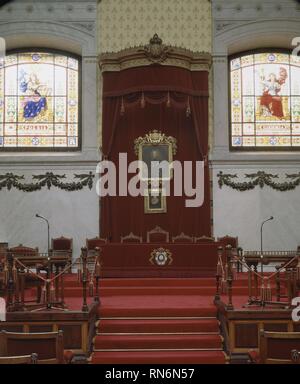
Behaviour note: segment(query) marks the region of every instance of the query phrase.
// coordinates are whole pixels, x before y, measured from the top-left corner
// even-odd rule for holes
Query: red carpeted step
[[[98,312],[99,318],[120,317],[141,317],[143,318],[154,317],[216,317],[217,310],[213,303],[213,299],[209,296],[194,296],[176,295],[167,296],[169,295],[154,296],[148,295],[142,296],[116,296],[111,298],[107,297],[101,298],[101,306]]]
[[[91,357],[91,362],[94,364],[224,364],[226,361],[224,352],[220,351],[167,351],[135,352],[134,351],[128,352],[113,352],[106,351],[104,352],[94,352]]]
[[[127,287],[123,286],[117,287],[103,287],[103,285],[100,289],[100,296],[112,296],[119,295],[117,296],[138,295],[160,295],[164,294],[173,295],[185,294],[192,295],[198,295],[215,294],[215,286],[187,287],[172,287],[174,286],[169,287],[165,286],[159,287],[155,286]],[[82,295],[82,286],[70,286],[65,288],[65,292],[70,296],[78,296]]]
[[[216,290],[214,286],[190,287],[169,287],[165,286],[161,287],[126,287],[120,286],[122,287],[104,287],[100,288],[100,297],[109,296],[116,296],[145,295],[207,295],[213,296]],[[65,294],[68,296],[82,296],[82,287],[69,287],[65,289]],[[245,295],[248,292],[246,287],[244,287],[238,289],[241,289],[245,291]]]
[[[94,352],[91,359],[92,363],[113,364],[132,364],[137,363],[152,364],[178,364],[225,363],[225,355],[222,350],[222,338],[219,333],[219,323],[216,317],[217,311],[213,301],[215,290],[215,279],[160,279],[103,279],[101,287],[101,305],[98,310],[99,322],[97,326],[98,334],[94,339]],[[79,289],[74,286],[69,286],[68,291]],[[236,288],[244,290],[244,284]]]
[[[99,318],[118,317],[167,317],[165,318],[172,317],[216,317],[216,307],[186,308],[179,308],[174,306],[173,308],[157,308],[153,307],[145,308],[133,307],[135,308],[114,308],[100,307],[98,312]]]
[[[111,278],[105,278],[101,280],[101,287],[106,288],[114,288],[128,287],[126,288],[135,287],[176,287],[174,288],[183,287],[208,287],[215,286],[215,278],[180,278],[182,279],[174,278],[136,278],[138,279],[130,278],[123,279]],[[72,275],[66,275],[65,280],[65,287],[67,288],[82,287],[82,285],[78,282],[76,273]],[[239,279],[234,281],[233,285],[237,287],[247,287],[248,283],[247,278],[247,274],[239,274]],[[246,275],[244,279],[243,275]]]
[[[100,297],[107,297],[119,296],[142,295],[188,295],[209,296],[213,297],[215,293],[216,289],[214,286],[188,287],[169,287],[165,286],[161,287],[152,287],[104,287],[100,288]],[[78,286],[79,287],[65,287],[65,297],[82,297],[82,287]],[[245,295],[249,292],[247,287],[233,287],[233,294]]]
[[[148,333],[168,332],[172,333],[181,332],[219,332],[219,322],[213,318],[211,319],[181,319],[177,320],[163,319],[146,319],[142,320],[134,319],[121,320],[117,319],[113,319],[109,320],[105,319],[100,320],[97,328],[99,333],[112,333],[116,332],[121,333],[137,333],[141,332]]]
[[[95,337],[94,344],[94,351],[106,349],[139,349],[143,350],[148,349],[222,349],[222,338],[218,335],[155,335],[100,335]]]
[[[122,286],[127,287],[179,287],[179,286],[190,287],[209,286],[215,284],[215,278],[180,278],[182,279],[174,278],[144,278],[118,279],[108,278],[101,280],[103,287],[118,287]]]

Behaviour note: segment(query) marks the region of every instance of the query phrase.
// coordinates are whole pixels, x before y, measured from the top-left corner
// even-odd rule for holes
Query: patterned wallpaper
[[[189,49],[193,51],[204,51],[211,52],[211,28],[211,3],[207,0],[102,0],[99,4],[98,10],[99,14],[98,19],[98,45],[99,53],[110,52],[116,52],[122,49],[147,44],[155,32],[162,38],[164,43]]]

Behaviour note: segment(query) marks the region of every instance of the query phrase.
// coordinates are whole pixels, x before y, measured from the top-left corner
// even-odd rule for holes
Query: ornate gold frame
[[[148,195],[145,195],[144,198],[144,213],[147,214],[167,213],[167,208],[166,195],[164,194],[163,193],[162,189],[152,189],[148,190]],[[151,208],[150,205],[150,200],[151,192],[155,192],[158,193],[158,197],[160,198],[161,202],[161,208]]]
[[[138,137],[134,142],[134,148],[135,152],[138,157],[139,161],[143,161],[143,148],[146,146],[163,146],[168,145],[168,162],[171,164],[173,161],[173,157],[177,152],[177,140],[171,136],[167,136],[163,133],[156,130],[151,131],[143,137]],[[169,176],[166,178],[162,178],[159,180],[169,180],[173,177],[173,172],[172,168],[169,168]],[[151,180],[151,178],[144,178],[142,173],[141,180]]]

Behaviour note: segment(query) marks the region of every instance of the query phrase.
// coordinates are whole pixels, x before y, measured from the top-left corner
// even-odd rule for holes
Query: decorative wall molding
[[[99,65],[102,72],[111,71],[119,71],[130,68],[142,66],[148,66],[157,63],[164,65],[179,67],[194,71],[204,70],[209,71],[211,63],[211,55],[207,52],[193,52],[187,49],[177,47],[164,44],[156,33],[150,40],[149,44],[145,46],[141,46],[125,49],[116,53],[104,53],[99,56]]]
[[[91,21],[85,21],[87,22],[81,21],[78,22],[72,21],[73,22],[65,21],[65,23],[68,23],[74,26],[75,27],[85,31],[86,32],[94,32],[95,30],[95,22]],[[93,34],[90,35],[93,36]]]
[[[237,174],[225,174],[221,171],[217,175],[219,187],[226,186],[239,191],[246,191],[255,189],[257,186],[261,188],[267,186],[277,191],[285,192],[293,190],[300,185],[300,172],[292,174],[285,174],[286,181],[280,181],[278,174],[267,173],[263,171],[259,171],[255,173],[249,174],[245,174],[244,178],[251,181],[242,181],[235,182],[234,179],[238,179]]]
[[[216,23],[215,26],[216,33],[225,31],[226,30],[233,27],[241,23],[230,21],[221,21]]]
[[[78,180],[80,181],[65,182],[63,181],[67,178],[66,175],[58,175],[51,172],[46,172],[48,173],[37,175],[32,175],[33,182],[29,183],[25,183],[25,177],[22,175],[16,175],[12,173],[7,173],[3,175],[0,175],[0,191],[6,188],[9,191],[14,188],[20,191],[27,192],[31,192],[40,191],[42,188],[47,187],[49,191],[52,186],[68,192],[78,191],[83,189],[87,187],[91,190],[93,187],[95,175],[91,171],[87,174],[74,174],[74,179]]]

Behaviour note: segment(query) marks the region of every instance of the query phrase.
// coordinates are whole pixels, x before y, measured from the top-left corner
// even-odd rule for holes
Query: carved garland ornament
[[[16,175],[12,173],[8,173],[4,175],[0,175],[0,191],[6,187],[8,191],[14,188],[20,191],[27,192],[33,192],[38,191],[45,187],[47,187],[50,191],[51,187],[55,187],[69,192],[82,190],[84,187],[88,187],[91,190],[93,187],[93,181],[95,177],[92,172],[85,174],[75,174],[74,178],[80,181],[66,182],[61,181],[66,178],[66,175],[56,175],[50,171],[45,174],[39,175],[33,175],[31,178],[37,182],[28,183],[22,182],[24,180],[24,176]]]
[[[240,191],[245,191],[252,190],[258,186],[261,188],[267,186],[275,190],[283,192],[293,190],[300,185],[300,172],[295,174],[286,174],[285,177],[290,181],[281,182],[273,180],[279,178],[278,174],[270,174],[263,171],[259,171],[252,174],[245,174],[245,178],[251,181],[237,182],[233,181],[239,177],[235,174],[225,174],[221,172],[217,175],[219,187],[222,188],[224,185],[233,189]]]

